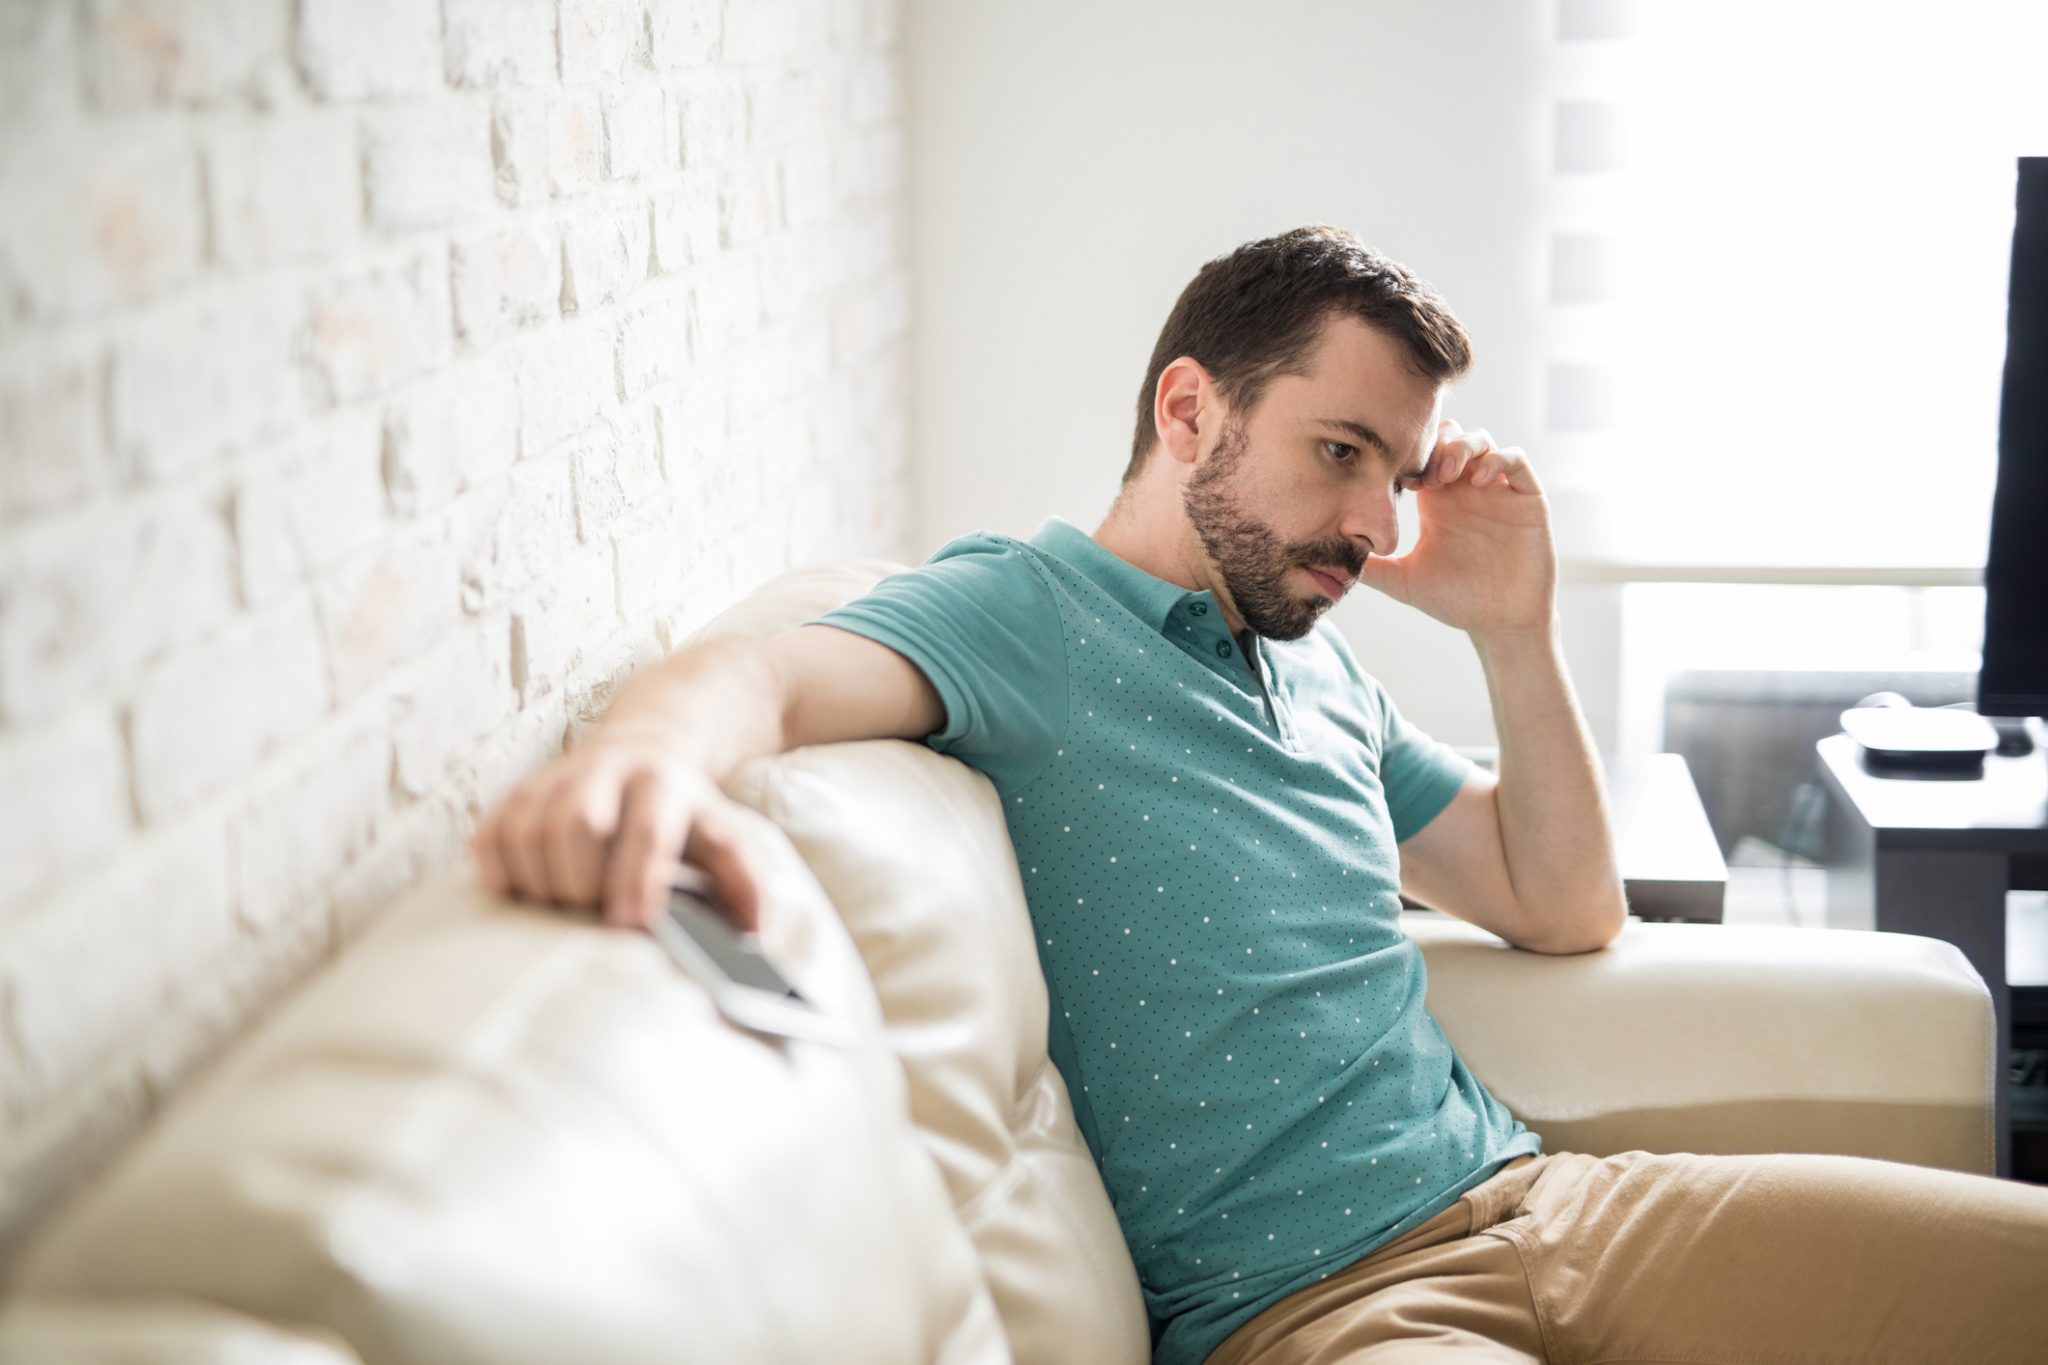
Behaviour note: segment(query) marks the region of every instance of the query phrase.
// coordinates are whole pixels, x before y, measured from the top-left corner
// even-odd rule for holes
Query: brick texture
[[[916,556],[905,542],[909,281],[899,0],[35,0],[0,13],[0,1263],[213,1055],[407,887],[458,858],[480,812],[597,720],[620,684],[760,581],[795,563],[852,555]]]

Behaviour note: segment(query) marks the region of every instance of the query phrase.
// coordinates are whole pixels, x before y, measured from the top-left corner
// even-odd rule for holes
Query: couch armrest
[[[1820,1152],[1858,1155],[1983,1174],[1994,1173],[1995,1018],[1987,986],[1954,945],[1918,935],[1808,928],[1631,922],[1606,949],[1558,957],[1520,950],[1476,926],[1430,911],[1404,913],[1403,924],[1425,954],[1430,1012],[1486,1087],[1554,1151]]]

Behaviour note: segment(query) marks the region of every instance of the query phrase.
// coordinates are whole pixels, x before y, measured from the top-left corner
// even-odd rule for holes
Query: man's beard
[[[1245,514],[1228,484],[1248,449],[1248,436],[1241,422],[1225,429],[1210,457],[1190,475],[1183,489],[1184,509],[1245,625],[1260,637],[1293,641],[1306,635],[1333,602],[1319,593],[1307,600],[1288,582],[1293,567],[1328,563],[1353,569],[1357,551],[1348,547],[1319,555],[1314,548],[1289,548],[1268,527]]]

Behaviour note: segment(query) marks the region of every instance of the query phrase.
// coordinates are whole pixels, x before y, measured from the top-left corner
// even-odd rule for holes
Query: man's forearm
[[[1576,952],[1604,945],[1623,928],[1626,911],[1600,768],[1567,675],[1555,624],[1545,633],[1493,639],[1473,638],[1487,681],[1499,742],[1497,802],[1505,863],[1531,943],[1549,951]]]
[[[720,639],[688,647],[637,672],[620,687],[597,730],[598,739],[629,736],[650,739],[718,781],[750,758],[782,751],[784,728],[782,696],[774,670],[746,639]]]

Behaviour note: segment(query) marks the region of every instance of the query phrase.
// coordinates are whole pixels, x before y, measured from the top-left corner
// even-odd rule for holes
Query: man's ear
[[[1209,372],[1191,356],[1180,356],[1162,370],[1155,390],[1154,419],[1158,442],[1169,458],[1191,465],[1197,460],[1202,432],[1216,419],[1217,409],[1214,384]]]

